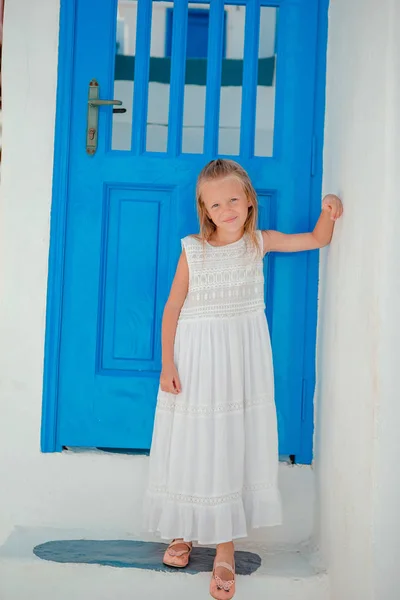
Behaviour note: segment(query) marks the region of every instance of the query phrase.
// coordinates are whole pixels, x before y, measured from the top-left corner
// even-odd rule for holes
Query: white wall
[[[396,575],[399,552],[398,509],[400,502],[399,438],[398,357],[400,288],[398,243],[400,138],[399,43],[396,29],[400,16],[395,0],[352,0],[332,0],[330,8],[324,190],[342,193],[345,204],[345,217],[337,226],[334,241],[322,257],[318,370],[316,447],[319,505],[318,531],[320,544],[329,565],[333,591],[332,600],[394,600],[399,595]],[[53,0],[12,0],[6,4],[3,66],[4,88],[3,157],[0,208],[0,477],[1,485],[0,540],[16,525],[30,525],[134,530],[146,468],[146,459],[86,453],[45,455],[39,453],[44,332],[55,105],[59,4]],[[282,468],[284,495],[292,531],[300,521],[299,538],[308,534],[298,508],[298,489],[303,491],[301,510],[310,505],[311,471]]]
[[[92,530],[95,534],[103,531],[140,533],[141,508],[148,461],[146,457],[131,457],[94,452],[47,454],[40,454],[40,439],[49,227],[52,190],[53,153],[56,92],[59,2],[54,0],[12,0],[6,5],[3,68],[4,97],[3,164],[0,206],[0,544],[15,526],[74,528]],[[268,531],[268,543],[305,540],[311,533],[313,509],[313,474],[311,468],[281,465],[280,480],[284,504],[285,526]]]
[[[399,144],[400,122],[399,44],[397,32],[400,13],[396,0],[352,0],[331,0],[329,19],[326,122],[324,160],[324,190],[342,194],[345,207],[344,217],[337,227],[332,245],[323,255],[321,265],[316,441],[316,460],[319,511],[318,522],[319,542],[329,568],[333,600],[395,600],[398,596],[398,582],[400,478],[397,460],[400,453],[400,406],[398,398],[398,358],[400,287],[399,271],[400,253],[396,228],[400,215],[400,206],[398,201],[400,152]]]
[[[396,29],[400,16],[393,0],[383,0],[379,5],[371,0],[332,0],[330,19],[324,189],[343,193],[346,213],[322,262],[318,366],[316,462],[320,506],[318,524],[320,544],[329,565],[333,590],[332,600],[394,600],[399,593],[395,576],[399,554],[398,513],[400,487],[398,466],[400,421],[397,383],[399,326],[399,254],[396,227],[399,217],[399,79],[399,52]],[[41,455],[39,450],[48,249],[55,105],[59,4],[53,0],[13,0],[6,4],[3,66],[4,88],[3,156],[0,207],[0,478],[1,484],[0,541],[17,525],[133,531],[136,527],[147,460],[94,453]],[[312,505],[312,472],[282,467],[281,472],[288,527],[272,534],[287,540],[293,533],[300,539],[307,536]]]

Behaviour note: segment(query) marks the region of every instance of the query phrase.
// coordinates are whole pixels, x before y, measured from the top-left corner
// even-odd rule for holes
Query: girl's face
[[[251,204],[246,195],[242,184],[235,176],[229,176],[222,179],[217,179],[204,182],[201,186],[201,197],[208,215],[214,223],[216,227],[230,233],[234,233],[239,231],[243,228],[246,221]]]

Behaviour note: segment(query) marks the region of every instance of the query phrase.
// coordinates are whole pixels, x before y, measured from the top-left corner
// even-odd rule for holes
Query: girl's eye
[[[239,200],[237,198],[233,198],[232,197],[231,202],[235,202]]]
[[[217,204],[216,204],[212,205],[212,207],[213,209],[218,207],[220,205]]]

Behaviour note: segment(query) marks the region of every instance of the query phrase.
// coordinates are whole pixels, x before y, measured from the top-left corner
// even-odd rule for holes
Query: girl
[[[188,564],[193,542],[217,545],[210,591],[216,600],[230,600],[235,592],[234,539],[247,536],[249,529],[281,524],[281,506],[278,488],[278,445],[271,348],[264,301],[263,255],[270,251],[291,252],[321,248],[330,242],[335,220],[342,215],[342,204],[338,197],[331,195],[324,197],[322,212],[313,233],[288,235],[275,231],[257,231],[257,198],[249,177],[242,167],[233,161],[220,159],[209,162],[199,175],[196,192],[201,234],[182,239],[182,252],[164,314],[162,328],[162,369],[150,458],[149,485],[146,496],[146,523],[148,530],[159,533],[163,539],[174,538],[164,555],[164,564],[182,568]]]

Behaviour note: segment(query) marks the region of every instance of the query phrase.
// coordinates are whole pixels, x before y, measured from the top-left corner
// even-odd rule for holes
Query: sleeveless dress
[[[281,524],[281,503],[278,488],[278,443],[271,344],[265,315],[262,246],[262,233],[257,231],[260,249],[254,247],[247,235],[229,245],[216,247],[190,236],[182,240],[189,267],[189,290],[178,322],[174,347],[175,363],[181,380],[182,392],[177,396],[159,390],[149,464],[149,483],[145,498],[145,528],[165,539],[179,538],[204,544],[216,544],[247,536],[250,529]]]

